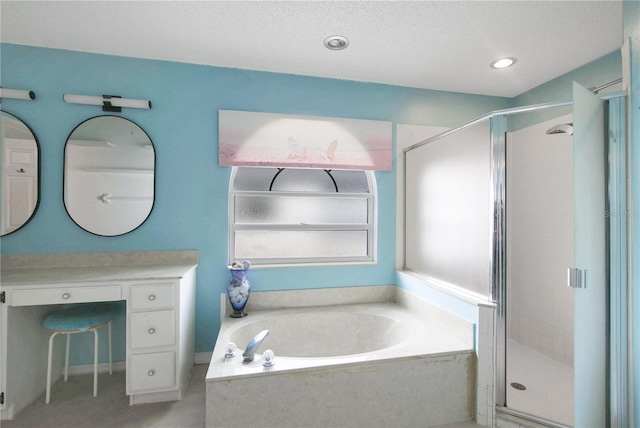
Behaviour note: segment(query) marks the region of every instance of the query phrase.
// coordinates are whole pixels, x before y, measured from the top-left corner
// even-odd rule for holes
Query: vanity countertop
[[[173,251],[169,252],[104,253],[39,255],[11,256],[2,256],[2,265],[0,271],[1,287],[23,285],[77,283],[112,283],[116,282],[181,278],[198,264],[198,251]]]
[[[77,283],[99,283],[138,280],[147,280],[177,278],[182,278],[186,272],[197,265],[130,265],[125,266],[71,267],[51,267],[17,268],[2,269],[0,279],[2,287],[19,285]]]

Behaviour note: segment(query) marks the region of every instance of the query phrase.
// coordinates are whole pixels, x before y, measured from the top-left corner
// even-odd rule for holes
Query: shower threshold
[[[531,415],[526,413],[500,406],[496,406],[496,412],[509,416],[508,420],[514,422],[526,422],[530,423],[532,422],[536,424],[541,428],[572,428],[572,427],[552,421],[546,420],[542,418]],[[500,414],[496,416],[500,419]],[[513,420],[515,417],[516,421]]]

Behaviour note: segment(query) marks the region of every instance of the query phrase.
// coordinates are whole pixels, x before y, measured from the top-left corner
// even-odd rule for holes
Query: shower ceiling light
[[[346,48],[349,44],[349,40],[343,36],[335,35],[326,38],[324,41],[324,46],[331,50],[342,50]]]
[[[490,65],[492,68],[497,69],[501,69],[506,68],[511,66],[517,62],[517,59],[513,57],[506,57],[508,58],[503,58],[493,61]]]

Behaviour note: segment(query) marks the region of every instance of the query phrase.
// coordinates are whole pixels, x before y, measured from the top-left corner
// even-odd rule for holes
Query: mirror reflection
[[[2,173],[1,177],[2,191],[2,218],[0,236],[9,234],[21,228],[33,217],[37,208],[39,199],[39,144],[34,134],[25,123],[15,116],[6,112],[1,111],[1,120],[2,146],[0,152],[2,162]]]
[[[148,217],[152,209],[154,201],[155,174],[155,151],[151,139],[139,126],[130,120],[114,116],[100,116],[88,120],[77,126],[68,137],[65,148],[64,189],[64,202],[68,213],[75,223],[89,232],[103,236],[115,236],[125,234],[139,227]]]

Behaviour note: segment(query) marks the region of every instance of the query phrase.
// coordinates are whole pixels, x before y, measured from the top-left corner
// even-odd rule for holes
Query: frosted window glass
[[[368,201],[364,198],[342,198],[320,197],[288,196],[273,197],[261,196],[236,196],[236,224],[243,224],[269,223],[274,224],[319,224],[342,223],[347,224],[362,223],[367,224]]]
[[[484,121],[417,148],[406,153],[406,233],[405,264],[406,268],[485,296],[489,295],[491,248],[491,216],[490,189],[491,183],[490,160],[490,130],[488,121]]]
[[[267,191],[269,190],[269,186],[277,170],[276,168],[264,168],[254,167],[252,168],[238,168],[235,175],[235,178],[232,184],[234,190],[250,190]]]
[[[273,181],[272,191],[308,191],[335,192],[335,186],[331,177],[334,179],[340,193],[369,193],[367,177],[365,171],[345,170],[331,170],[329,175],[323,170],[284,168],[278,175],[278,168],[243,167],[237,170],[233,184],[233,190],[249,190],[268,191]]]
[[[307,169],[239,167],[232,174],[229,199],[230,217],[229,259],[249,259],[254,265],[334,263],[370,262],[375,261],[375,177],[373,171]]]
[[[335,179],[341,193],[369,193],[368,180],[364,171],[340,170],[332,170],[331,173],[334,178]]]
[[[242,248],[241,254],[236,254],[236,257],[252,258],[284,258],[288,259],[299,258],[317,258],[326,257],[330,258],[343,257],[367,257],[367,231],[271,231],[236,231],[236,248]]]

